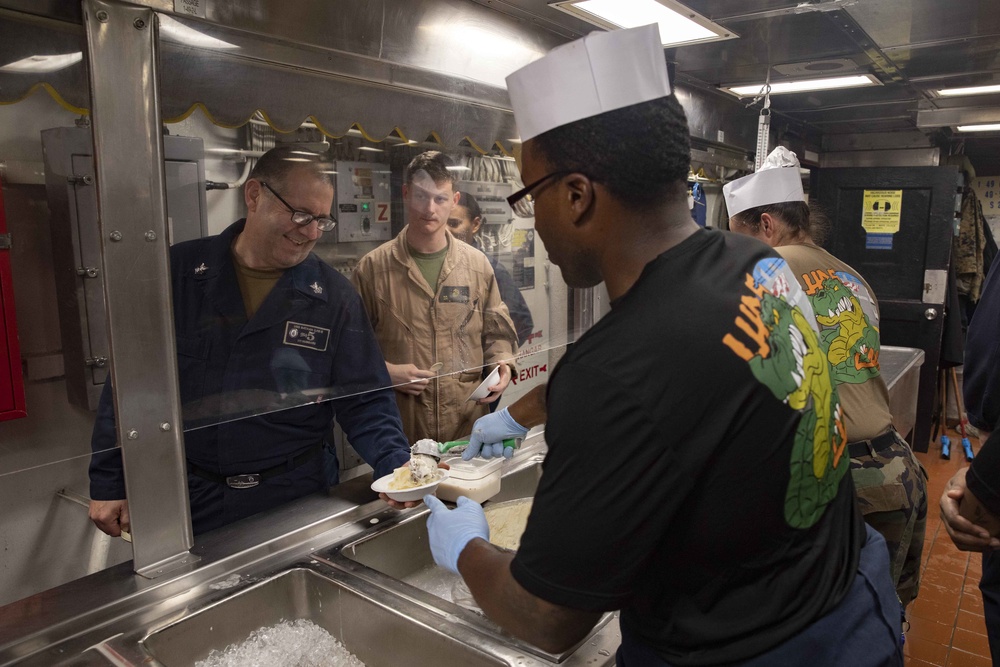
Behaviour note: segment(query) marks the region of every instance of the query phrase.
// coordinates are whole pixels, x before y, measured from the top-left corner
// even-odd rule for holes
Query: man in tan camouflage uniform
[[[851,267],[816,245],[807,205],[796,168],[787,172],[788,180],[777,188],[755,186],[750,182],[764,171],[726,185],[724,190],[730,214],[730,230],[756,237],[775,248],[788,264],[807,295],[821,329],[819,335],[833,373],[844,414],[852,476],[865,522],[884,536],[889,550],[892,579],[904,609],[917,595],[927,510],[926,473],[902,436],[893,429],[887,388],[879,370],[879,307],[869,284]]]

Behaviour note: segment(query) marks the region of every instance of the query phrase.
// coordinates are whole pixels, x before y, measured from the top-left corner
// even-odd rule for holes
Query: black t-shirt
[[[622,608],[621,623],[668,661],[679,665],[713,664],[749,658],[783,642],[826,613],[842,599],[854,578],[865,529],[856,510],[838,398],[817,338],[811,306],[786,264],[764,245],[747,237],[702,229],[649,264],[631,290],[565,354],[549,382],[546,438],[550,448],[528,525],[511,568],[514,578],[531,593],[558,605],[595,611]]]

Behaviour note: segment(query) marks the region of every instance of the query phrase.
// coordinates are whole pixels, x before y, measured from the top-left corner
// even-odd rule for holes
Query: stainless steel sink
[[[321,573],[304,566],[289,570],[211,605],[148,635],[142,642],[146,650],[166,667],[187,667],[207,657],[213,649],[221,650],[231,644],[243,642],[256,629],[277,624],[283,620],[307,619],[328,631],[369,667],[439,667],[443,665],[497,666],[508,663],[476,649],[474,643],[442,632],[444,625],[437,617],[428,615],[400,600],[387,597],[379,591],[367,589],[364,583],[338,579],[337,573]]]
[[[426,525],[429,509],[399,517],[393,525],[382,524],[362,536],[314,554],[325,561],[373,584],[393,591],[465,623],[503,643],[551,662],[562,662],[577,646],[559,654],[548,653],[508,635],[479,611],[460,577],[435,565],[429,546]],[[539,455],[513,462],[513,467],[503,475],[500,492],[484,505],[532,497],[537,489],[544,457]],[[601,629],[614,615],[604,614],[594,631]]]
[[[202,544],[200,567],[169,580],[145,585],[126,567],[105,582],[86,582],[80,587],[67,586],[55,599],[71,606],[58,623],[0,647],[0,663],[30,667],[189,666],[228,646],[244,642],[255,630],[303,618],[325,629],[370,667],[414,667],[452,665],[480,667],[612,667],[620,639],[617,620],[611,614],[577,647],[558,655],[543,653],[512,638],[483,616],[450,600],[457,579],[433,565],[426,538],[427,508],[398,511],[374,500],[362,479],[344,483],[328,498],[308,498],[275,513],[248,519],[248,527],[225,534],[244,541],[233,546],[224,541]],[[541,476],[543,440],[505,464],[502,490],[493,503],[532,497]],[[428,591],[421,577],[440,582],[442,574],[451,578],[440,591]],[[297,527],[288,533],[275,532],[271,524],[292,522]]]

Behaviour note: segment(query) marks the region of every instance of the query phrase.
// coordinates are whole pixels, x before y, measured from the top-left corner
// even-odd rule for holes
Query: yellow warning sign
[[[902,195],[903,190],[865,190],[863,200],[862,226],[868,233],[883,234],[893,234],[899,231],[900,227]]]

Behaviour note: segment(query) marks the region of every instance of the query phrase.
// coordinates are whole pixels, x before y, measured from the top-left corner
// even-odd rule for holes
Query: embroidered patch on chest
[[[439,297],[439,302],[446,303],[468,303],[470,296],[470,288],[467,286],[444,286]]]
[[[283,343],[286,345],[297,346],[322,352],[327,350],[329,342],[330,333],[330,329],[299,323],[288,321],[286,326]]]

